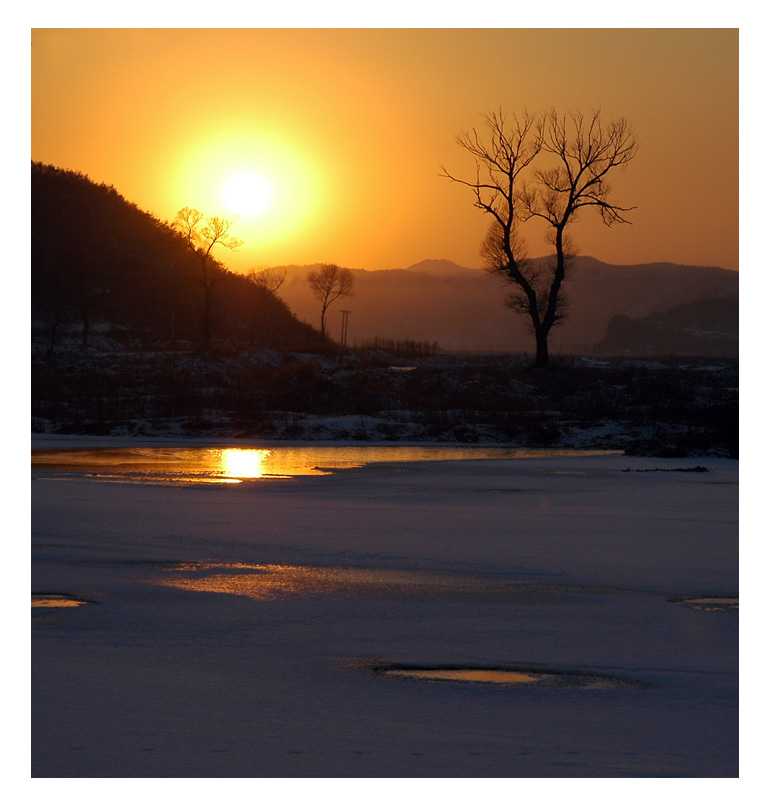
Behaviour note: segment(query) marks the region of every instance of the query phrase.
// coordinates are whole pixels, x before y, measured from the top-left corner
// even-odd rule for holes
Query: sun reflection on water
[[[444,460],[476,459],[617,453],[613,452],[546,451],[498,447],[462,447],[369,445],[363,446],[283,446],[277,448],[148,447],[142,446],[103,448],[70,448],[32,449],[32,467],[34,471],[48,470],[58,474],[75,475],[114,482],[177,485],[226,484],[230,485],[259,480],[283,480],[301,476],[323,476],[346,469],[381,466],[390,468],[397,462],[400,471],[407,463]]]
[[[494,575],[403,569],[306,566],[282,564],[251,564],[239,562],[190,562],[168,565],[166,574],[147,579],[148,583],[192,591],[239,595],[262,601],[295,598],[373,599],[416,600],[424,601],[445,600],[472,602],[518,602],[525,599],[560,596],[570,597],[576,594],[620,593],[620,591],[596,587],[545,583],[540,581],[514,580]]]
[[[224,477],[239,479],[258,479],[264,477],[266,473],[264,466],[272,451],[264,449],[251,449],[229,448],[218,451],[221,466],[220,472]]]
[[[403,585],[402,574],[381,572],[372,574],[367,570],[294,566],[279,564],[245,564],[241,563],[223,564],[190,563],[177,565],[172,571],[191,573],[191,576],[174,575],[169,577],[156,578],[147,582],[188,590],[240,595],[263,601],[297,597],[350,597],[359,596],[363,590],[373,588],[379,589],[396,588]]]

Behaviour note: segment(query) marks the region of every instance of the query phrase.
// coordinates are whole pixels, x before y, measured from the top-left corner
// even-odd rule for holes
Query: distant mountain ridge
[[[407,271],[439,276],[465,276],[469,274],[475,274],[481,270],[464,267],[446,259],[426,259],[406,268]]]
[[[348,336],[350,345],[375,337],[436,342],[444,349],[454,351],[530,352],[533,346],[526,318],[509,310],[504,304],[506,286],[496,277],[480,269],[467,268],[445,259],[427,259],[403,269],[375,270],[354,269],[356,295],[339,300],[329,312],[329,333],[337,339],[342,310],[350,310]],[[702,267],[663,263],[632,265],[611,265],[589,256],[575,257],[573,274],[566,284],[568,315],[562,325],[552,331],[551,344],[554,353],[589,353],[604,339],[609,322],[616,316],[637,319],[673,309],[698,300],[738,296],[738,273],[718,267]],[[286,266],[286,282],[278,293],[299,318],[315,325],[320,312],[305,279],[310,267]],[[675,338],[675,315],[671,313],[666,329],[666,352],[673,355],[682,351]],[[720,348],[726,342],[738,348],[737,324],[718,337]],[[708,344],[704,338],[698,344],[705,352]]]

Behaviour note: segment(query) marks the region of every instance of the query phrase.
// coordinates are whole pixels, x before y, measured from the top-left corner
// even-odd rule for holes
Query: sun
[[[309,234],[317,231],[328,193],[321,194],[321,189],[330,183],[325,162],[316,159],[312,149],[303,141],[295,140],[293,132],[264,133],[250,127],[233,126],[229,131],[222,131],[218,124],[208,132],[201,132],[200,138],[181,149],[166,187],[169,197],[166,216],[171,217],[185,205],[201,211],[207,216],[218,216],[236,224],[232,233],[244,242],[244,248],[231,255],[231,268],[244,272],[254,264],[285,263],[284,258],[268,257],[293,248],[299,233]]]
[[[222,195],[226,206],[231,212],[241,216],[255,216],[263,213],[271,206],[273,199],[273,193],[271,185],[263,176],[250,172],[240,172],[230,176],[224,183],[222,189]]]

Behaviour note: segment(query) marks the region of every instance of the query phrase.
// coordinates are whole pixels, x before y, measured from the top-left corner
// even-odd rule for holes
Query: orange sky
[[[218,253],[235,270],[272,265],[332,262],[359,269],[402,268],[426,258],[446,258],[466,266],[480,266],[479,246],[488,225],[466,190],[438,176],[440,163],[459,173],[469,164],[454,140],[460,130],[482,125],[482,115],[489,110],[601,109],[606,117],[625,116],[635,125],[642,147],[636,160],[611,182],[622,205],[636,205],[631,226],[607,228],[589,214],[571,230],[581,254],[620,264],[666,261],[738,268],[738,29],[32,29],[32,159],[83,172],[96,181],[114,185],[124,197],[164,220],[187,204],[212,215],[227,212],[220,190],[233,172],[256,171],[273,186],[273,205],[260,216],[238,218],[232,233],[246,242],[237,254]]]

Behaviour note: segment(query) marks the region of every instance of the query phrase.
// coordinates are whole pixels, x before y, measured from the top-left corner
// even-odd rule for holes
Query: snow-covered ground
[[[233,485],[179,487],[118,484],[32,472],[33,593],[66,593],[89,601],[80,607],[33,609],[32,777],[374,777],[383,778],[738,777],[738,610],[695,610],[676,597],[738,597],[738,461],[722,459],[675,460],[610,456],[381,464],[320,476]],[[375,664],[494,667],[595,674],[642,685],[603,689],[527,687],[391,679],[372,674]],[[280,567],[296,584],[277,598],[258,599],[247,583],[266,571],[233,565]],[[204,579],[214,572],[245,595],[178,587],[183,579]],[[352,588],[306,587],[306,581],[327,575],[357,580]],[[383,590],[377,584],[394,570],[410,582]],[[680,472],[699,465],[707,472]]]

